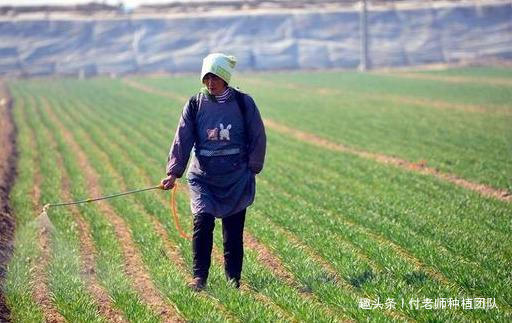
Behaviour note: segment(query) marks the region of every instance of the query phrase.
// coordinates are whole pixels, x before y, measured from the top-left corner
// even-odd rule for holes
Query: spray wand
[[[48,208],[53,207],[66,206],[87,203],[103,200],[136,193],[146,191],[158,189],[164,190],[163,184],[159,184],[159,185],[146,188],[139,189],[118,193],[99,197],[95,198],[91,198],[83,200],[66,202],[54,203],[49,203],[44,205],[40,216],[47,217]],[[176,203],[175,199],[176,199],[175,195],[177,190],[177,183],[174,183],[170,200],[170,205],[176,229],[177,229],[181,237],[191,240],[190,239],[183,230],[180,225],[178,219]]]

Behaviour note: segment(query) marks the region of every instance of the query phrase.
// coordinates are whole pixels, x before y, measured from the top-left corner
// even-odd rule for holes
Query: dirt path
[[[467,77],[457,76],[437,75],[418,73],[406,72],[382,73],[376,73],[376,74],[403,78],[414,79],[428,80],[437,81],[460,84],[484,84],[496,86],[503,86],[512,87],[512,80],[504,78],[490,77]]]
[[[14,183],[16,172],[17,155],[16,144],[16,138],[17,132],[12,115],[13,102],[9,92],[5,84],[0,81],[0,322],[9,320],[10,313],[9,309],[6,305],[3,293],[3,286],[6,275],[6,267],[13,251],[13,241],[15,229],[15,221],[12,215],[9,203],[9,194]]]
[[[134,286],[141,298],[166,322],[176,322],[180,321],[179,316],[174,308],[165,302],[151,280],[146,269],[139,251],[131,237],[131,230],[125,222],[108,203],[98,202],[98,207],[103,214],[113,226],[121,247],[125,264],[125,272],[133,280]],[[100,188],[98,175],[90,164],[87,157],[73,137],[73,135],[69,132],[55,115],[51,109],[46,109],[51,119],[60,130],[67,144],[77,158],[79,164],[85,175],[89,192],[89,196],[94,197],[103,196],[102,192]]]

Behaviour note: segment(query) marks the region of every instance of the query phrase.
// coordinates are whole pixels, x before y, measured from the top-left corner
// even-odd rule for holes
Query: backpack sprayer
[[[91,198],[83,200],[45,204],[39,217],[45,219],[49,221],[47,213],[50,207],[56,207],[74,205],[87,203],[99,201],[113,198],[126,195],[157,189],[164,190],[163,184],[158,184],[160,185],[145,188],[128,191],[94,198]],[[190,239],[183,230],[179,224],[176,203],[176,193],[178,184],[174,182],[174,185],[170,199],[170,204],[172,215],[174,220],[175,226],[181,237],[191,240]]]

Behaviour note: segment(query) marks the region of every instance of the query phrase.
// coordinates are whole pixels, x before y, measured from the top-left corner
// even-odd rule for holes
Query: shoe
[[[229,284],[235,288],[238,289],[240,288],[240,284],[239,280],[233,278],[228,280],[228,284]]]
[[[188,286],[190,288],[197,292],[199,292],[203,290],[206,286],[206,281],[203,279],[199,277],[195,277],[192,282],[189,283]]]

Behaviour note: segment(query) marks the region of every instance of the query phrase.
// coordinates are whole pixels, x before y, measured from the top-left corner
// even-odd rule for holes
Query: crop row
[[[227,290],[225,284],[223,289],[215,285],[222,284],[222,282],[214,283],[215,281],[219,281],[220,271],[217,267],[216,274],[212,279],[212,285],[217,287],[211,290],[216,292],[215,296],[219,297],[226,301],[226,296],[232,300],[227,304],[231,307],[236,307],[231,309],[242,317],[245,318],[253,318],[253,319],[257,317],[266,321],[272,321],[279,318],[279,316],[274,316],[273,312],[269,312],[269,310],[265,308],[261,307],[260,302],[254,302],[254,299],[252,299],[254,293],[249,293],[249,296],[245,294],[242,294],[242,297],[236,293],[231,290]],[[212,315],[217,315],[216,312],[200,306],[197,306],[197,301],[192,300],[187,300],[187,302],[183,302],[182,306],[188,305],[192,309],[199,313],[200,317],[204,318],[206,313],[211,313],[209,318],[214,320],[215,316],[210,316]],[[154,263],[148,266],[153,273],[160,276],[165,275],[168,277],[175,277],[179,279],[179,275],[174,275],[168,272],[170,269],[164,270],[163,266],[167,267],[168,263],[164,263],[160,265],[160,268]],[[298,303],[299,304],[303,305],[308,303],[299,299],[301,302],[293,302],[293,299],[285,298],[283,297],[281,302],[290,304],[296,307]],[[151,236],[151,231],[147,227],[141,226],[140,233],[141,236]],[[315,311],[312,311],[312,313],[306,312],[309,308],[306,306],[301,306],[297,311],[304,313],[309,316],[314,315]],[[139,313],[135,313],[134,320],[143,320],[144,316]],[[190,252],[187,244],[187,248],[183,250],[183,254],[188,254],[188,259],[190,263]],[[106,174],[102,177],[106,177],[108,182],[113,179],[110,173],[107,176]],[[272,281],[271,274],[267,271],[266,275],[268,281]],[[240,298],[242,300],[247,298],[251,299],[251,302],[244,302],[240,303]],[[180,281],[183,290],[185,281],[182,276]],[[70,155],[66,155],[66,160],[71,160],[74,158]],[[185,311],[188,318],[193,317],[192,312],[192,314]],[[167,293],[175,289],[167,286]],[[157,250],[157,254],[160,255],[160,250],[163,248],[154,248]],[[92,156],[96,156],[93,151],[88,151]],[[140,215],[132,214],[134,218],[140,217]],[[156,247],[151,245],[146,245],[145,248]],[[260,271],[252,269],[254,273],[258,273]],[[265,318],[265,313],[269,313],[269,317]],[[188,289],[184,291],[190,294],[191,293]],[[142,241],[139,246],[141,247],[144,245]],[[58,133],[55,128],[53,133]],[[250,303],[251,308],[246,308]],[[168,212],[165,216],[168,218]],[[136,227],[137,226],[132,226],[132,229]],[[97,244],[101,245],[101,241]],[[177,301],[179,304],[179,296]],[[324,317],[322,320],[328,319]],[[177,296],[174,294],[173,298]],[[107,182],[106,185],[110,185]],[[125,212],[129,212],[126,209]],[[170,278],[164,278],[168,280]],[[290,291],[289,287],[287,291]],[[125,312],[129,309],[125,309]],[[140,225],[142,223],[137,223]],[[90,144],[87,146],[90,147]],[[43,120],[46,118],[42,118]],[[226,293],[228,294],[221,294]]]
[[[238,82],[254,96],[264,116],[289,126],[318,134],[332,141],[352,147],[403,158],[412,162],[424,162],[428,165],[473,181],[512,191],[509,143],[512,139],[512,133],[509,126],[512,120],[512,87],[504,87],[485,85],[444,83],[426,80],[415,80],[379,75],[344,73],[300,73],[270,74],[238,77]],[[197,80],[189,76],[163,79],[140,79],[143,83],[159,88],[189,95],[197,89]]]
[[[193,320],[208,314],[210,320],[236,319],[331,321],[341,318],[387,320],[391,318],[440,319],[494,318],[504,320],[510,313],[511,294],[507,287],[507,261],[510,257],[510,225],[503,216],[511,209],[506,203],[490,200],[431,178],[376,164],[356,157],[316,148],[269,131],[269,152],[266,169],[258,183],[258,198],[247,219],[247,229],[280,259],[298,285],[282,280],[257,260],[255,252],[248,249],[243,282],[249,287],[238,294],[225,283],[218,254],[215,258],[207,295],[195,295],[186,288],[186,281],[190,274],[191,256],[190,245],[176,233],[164,198],[160,194],[146,193],[109,203],[130,229],[132,238],[153,283],[169,305],[176,307],[182,317]],[[62,197],[61,179],[69,176],[72,195],[77,199],[90,195],[84,171],[68,141],[74,141],[87,158],[90,167],[98,176],[98,185],[103,193],[156,183],[162,175],[167,150],[183,103],[133,90],[116,81],[97,80],[84,82],[57,82],[53,85],[26,82],[17,84],[15,95],[22,98],[38,97],[17,120],[22,124],[27,118],[37,140],[38,152],[54,146],[38,158],[45,159],[42,201],[57,200]],[[157,314],[145,305],[131,286],[130,278],[118,270],[118,275],[133,298],[120,299],[117,287],[108,282],[117,273],[107,268],[123,268],[125,262],[112,225],[95,205],[79,209],[90,226],[98,254],[96,263],[99,280],[114,300],[114,304],[131,320],[149,320]],[[49,268],[51,291],[62,298],[78,293],[84,298],[82,313],[95,313],[87,304],[93,304],[75,272],[64,272],[60,281],[55,274],[60,267],[75,268],[78,264],[76,224],[68,211],[49,212],[56,229],[51,230],[52,256]],[[404,299],[422,297],[496,297],[500,311],[426,311],[398,308],[394,311],[365,311],[357,307],[359,297]],[[64,316],[79,310],[56,301],[59,310]],[[187,198],[181,194],[179,201],[180,214],[188,214]],[[166,247],[175,245],[180,261],[174,260]],[[166,237],[158,234],[153,224],[155,220],[164,228]],[[190,221],[182,216],[182,225],[190,234]],[[481,220],[481,212],[493,215],[492,219]],[[218,232],[215,241],[218,250],[222,248]],[[140,304],[138,311],[131,311],[132,304]],[[17,248],[23,253],[31,249]],[[111,251],[101,255],[108,246]],[[54,162],[60,159],[63,167]]]
[[[373,212],[385,212],[396,221],[395,213],[401,209],[404,215],[402,219],[419,233],[438,236],[434,241],[428,241],[418,245],[418,236],[412,236],[403,244],[421,252],[426,259],[433,258],[430,253],[433,248],[438,249],[440,254],[436,256],[450,276],[460,280],[462,286],[491,286],[496,271],[505,283],[496,282],[507,295],[507,265],[511,250],[506,237],[510,229],[506,215],[510,210],[510,206],[498,202],[483,200],[473,195],[467,196],[463,190],[454,190],[452,186],[436,182],[426,183],[406,184],[412,180],[410,174],[399,172],[403,176],[399,177],[395,174],[382,174],[382,178],[392,178],[394,183],[383,181],[380,190],[387,191],[392,186],[396,187],[394,191],[388,193],[389,198],[379,198],[382,203],[363,201],[363,205],[373,205]],[[339,192],[345,187],[349,195],[355,186],[343,182],[341,187],[332,186],[335,174],[344,172],[339,181],[346,180],[344,169],[350,167],[333,153],[323,152],[299,153],[289,159],[296,162],[292,167],[289,162],[279,174],[286,174],[298,169],[308,167],[317,176],[318,170],[326,169],[325,165],[329,160],[334,166],[333,171],[327,172],[323,183],[332,183],[325,187],[317,187],[311,190],[320,194],[334,190],[340,194],[327,194],[332,198],[324,203],[331,208],[344,192]],[[304,181],[300,174],[289,174],[289,180],[283,180],[283,176],[274,177],[281,186],[288,184],[297,191],[304,192],[306,196],[311,193],[306,190],[316,185],[309,185],[307,178],[305,185],[297,186],[292,178],[299,178]],[[370,176],[369,185],[365,187],[366,191],[373,190],[377,183],[374,179],[380,177],[372,170],[371,175],[361,173],[355,177],[360,180]],[[472,262],[476,255],[488,270],[485,279],[478,281],[475,277],[480,276],[481,269]],[[299,149],[298,145],[281,149],[288,154],[278,154],[284,156]],[[374,224],[376,229],[381,229],[383,225],[371,217],[366,225]],[[453,262],[466,263],[466,268],[461,269],[453,268]],[[428,225],[424,220],[432,211],[435,215]],[[307,156],[320,156],[316,162],[307,161]],[[502,255],[495,258],[491,256],[499,249],[503,250]],[[499,205],[494,211],[488,208],[488,203]],[[321,201],[326,199],[318,196],[314,201]],[[345,205],[341,210],[350,210],[349,205]],[[356,168],[361,166],[361,161],[357,160]],[[455,261],[450,253],[455,253],[457,257]],[[405,238],[410,231],[403,230]],[[431,203],[438,200],[441,206]],[[458,232],[452,229],[459,227]],[[412,216],[415,212],[419,216]],[[369,198],[377,200],[374,196]]]
[[[253,279],[259,281],[264,281],[268,283],[272,283],[276,289],[267,289],[266,292],[272,297],[278,296],[283,293],[286,293],[286,297],[280,297],[278,300],[281,306],[293,306],[311,320],[316,317],[317,321],[320,317],[324,320],[328,319],[328,317],[319,316],[316,309],[306,306],[309,303],[296,295],[290,299],[294,292],[273,278],[271,273],[263,270],[260,266],[256,268],[249,262],[245,270],[252,274]],[[171,225],[168,211],[164,212],[161,211],[161,204],[158,208],[158,203],[152,202],[154,203],[147,205],[153,213],[161,212],[161,218],[167,222],[167,227],[171,227],[174,230]],[[162,168],[155,165],[149,174],[159,174]],[[185,246],[181,245],[183,253],[188,255],[190,257],[189,245]],[[140,199],[144,198],[143,203],[148,203],[146,199],[151,200],[151,196],[141,196]],[[122,154],[122,150],[116,149],[111,147],[108,151],[114,151],[117,153]],[[141,158],[146,160],[152,155],[146,155],[142,154]],[[131,147],[131,154],[136,154],[136,147]],[[135,184],[140,183],[140,178],[133,178]],[[100,123],[101,116],[98,120],[94,120],[94,124]],[[216,276],[214,276],[210,279],[216,279],[221,280],[223,279]],[[117,142],[128,142],[125,140],[114,140]],[[136,166],[141,165],[141,161],[137,161]],[[89,126],[91,133],[93,133],[92,128],[94,128]],[[175,232],[173,232],[174,237],[178,238]],[[119,129],[123,129],[123,127],[113,127]],[[252,281],[248,281],[248,284],[252,285]],[[129,156],[128,156],[122,160],[126,161]],[[297,304],[301,304],[301,306],[297,308]],[[132,122],[136,122],[135,118]],[[104,127],[100,128],[104,130]],[[184,227],[188,227],[186,224]]]
[[[457,219],[454,219],[453,223],[457,223]],[[291,150],[285,149],[283,150],[289,151],[293,151],[293,149]],[[497,226],[496,224],[496,227],[500,228],[499,222]],[[485,255],[487,252],[488,251],[484,251],[483,254]],[[480,211],[476,212],[475,213],[475,214],[479,214]],[[447,213],[449,214],[450,210],[449,212],[449,209]],[[476,220],[474,221],[478,222],[480,221]],[[446,193],[441,193],[441,195],[444,194]],[[429,195],[428,198],[431,198]],[[296,160],[299,160],[300,156],[299,158]],[[459,206],[456,207],[460,208]],[[464,249],[463,251],[460,252],[464,252]],[[294,169],[293,166],[292,169]],[[407,176],[408,175],[404,176],[407,177]],[[474,217],[477,218],[477,216]],[[506,224],[506,222],[503,223]],[[489,266],[492,267],[494,266]],[[450,189],[449,187],[448,189]],[[320,191],[322,191],[321,189]],[[286,184],[286,181],[285,182]],[[505,209],[506,211],[506,208]],[[466,236],[467,238],[467,235]]]

